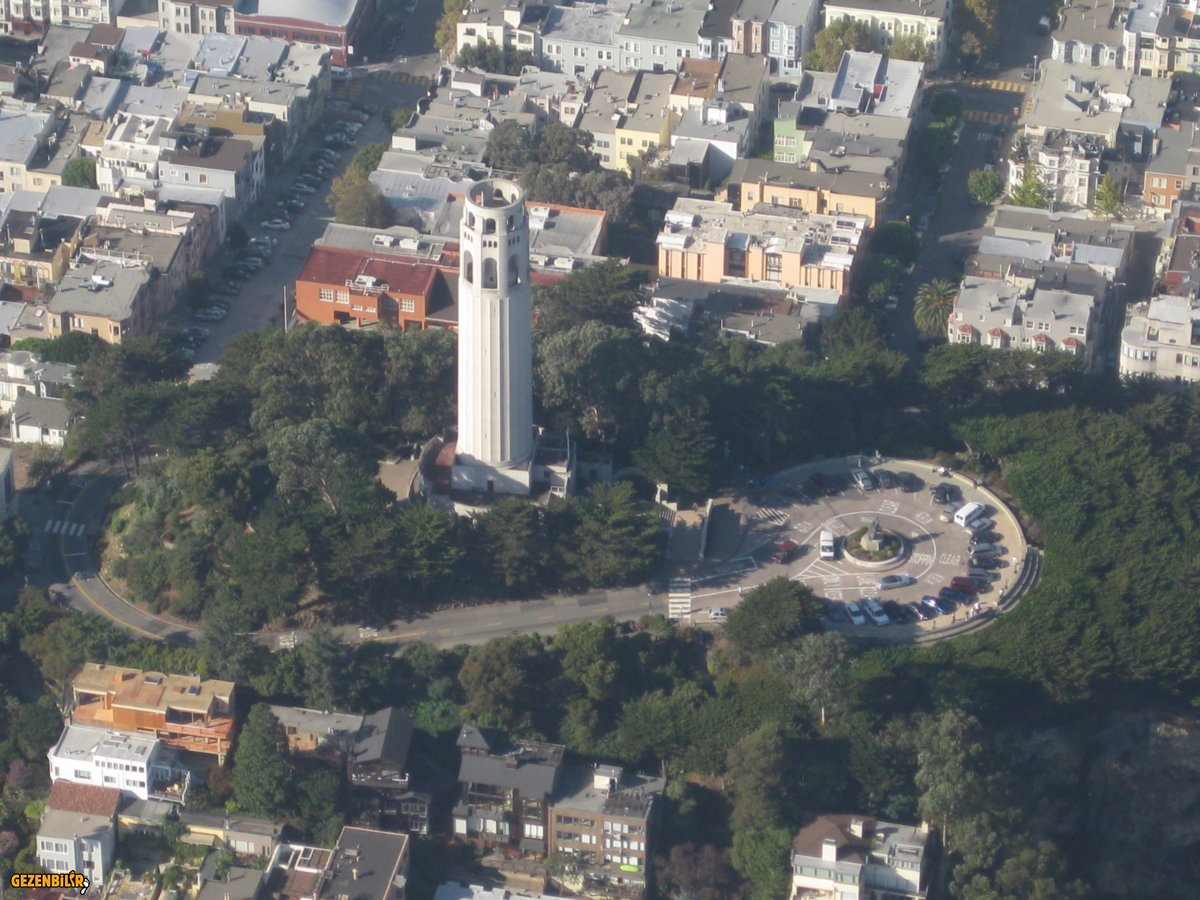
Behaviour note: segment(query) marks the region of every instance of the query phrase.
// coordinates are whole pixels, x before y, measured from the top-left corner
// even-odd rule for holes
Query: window
[[[415,299],[410,298],[401,298],[399,305],[401,311],[407,313],[414,313],[416,309]]]
[[[732,277],[744,277],[746,269],[745,263],[746,251],[734,249],[728,250],[728,257],[727,274]]]
[[[543,839],[544,837],[544,826],[540,824],[526,823],[524,825],[524,834],[526,838]]]
[[[495,259],[488,258],[484,261],[483,268],[483,287],[486,289],[495,289],[497,286],[497,264]]]
[[[337,303],[342,304],[348,304],[350,299],[348,290],[341,290],[336,292],[335,298]]]
[[[319,298],[321,301],[332,302],[334,299],[334,293],[333,289],[327,288],[321,288],[319,291]]]
[[[512,255],[509,260],[509,286],[518,286],[521,282],[521,271],[517,255]]]
[[[781,281],[782,277],[782,254],[768,253],[766,256],[766,276],[768,281]]]
[[[74,770],[74,778],[82,780],[90,780],[90,772],[83,770]]]

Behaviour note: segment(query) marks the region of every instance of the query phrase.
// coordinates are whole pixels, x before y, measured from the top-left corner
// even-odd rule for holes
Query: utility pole
[[[288,321],[289,317],[288,310],[288,304],[287,287],[285,284],[282,288],[283,302],[283,329],[286,336],[288,329]]]

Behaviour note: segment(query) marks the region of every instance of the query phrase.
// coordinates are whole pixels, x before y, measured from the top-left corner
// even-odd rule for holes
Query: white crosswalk
[[[44,530],[45,533],[66,536],[82,536],[86,530],[86,526],[84,523],[72,522],[61,520],[47,520]]]
[[[787,511],[771,507],[759,507],[754,514],[754,518],[766,521],[776,525],[782,525],[787,524],[790,520],[790,516]]]
[[[756,551],[767,544],[772,543],[778,538],[774,535],[761,533],[751,533],[746,538],[740,550],[741,555],[751,555]]]

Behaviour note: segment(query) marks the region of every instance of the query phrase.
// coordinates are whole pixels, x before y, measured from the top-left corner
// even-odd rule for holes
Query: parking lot
[[[724,564],[724,578],[700,579],[693,594],[694,617],[703,622],[712,609],[729,609],[751,588],[781,574],[804,583],[825,600],[830,627],[851,633],[887,626],[900,636],[943,627],[993,608],[1020,573],[1027,546],[1014,516],[993,496],[970,480],[948,472],[943,476],[927,462],[891,460],[876,464],[864,458],[861,468],[871,474],[876,486],[867,490],[855,485],[849,474],[859,466],[859,458],[830,460],[790,470],[757,487],[752,496],[736,504],[746,528],[738,553]],[[939,598],[956,578],[967,576],[972,557],[971,533],[961,525],[941,520],[946,507],[935,498],[934,488],[951,493],[952,507],[975,501],[986,505],[993,525],[980,532],[992,547],[987,578],[996,580],[978,583],[979,592]],[[902,539],[902,550],[894,563],[861,564],[850,557],[841,544],[849,533],[873,523]],[[820,558],[819,538],[827,530],[839,538],[836,558]],[[874,624],[866,604],[873,599],[884,609],[884,618]],[[795,543],[782,562],[773,558],[784,541]],[[925,597],[939,597],[938,610],[921,601]],[[910,583],[890,587],[889,582],[904,580]]]

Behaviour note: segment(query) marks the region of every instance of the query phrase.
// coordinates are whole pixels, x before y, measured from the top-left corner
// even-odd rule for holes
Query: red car
[[[964,576],[953,577],[949,585],[954,589],[965,593],[976,594],[980,592],[982,588],[979,582],[972,578]]]
[[[772,561],[779,563],[785,563],[790,559],[799,546],[793,541],[789,540],[782,540],[776,544],[771,555]]]

